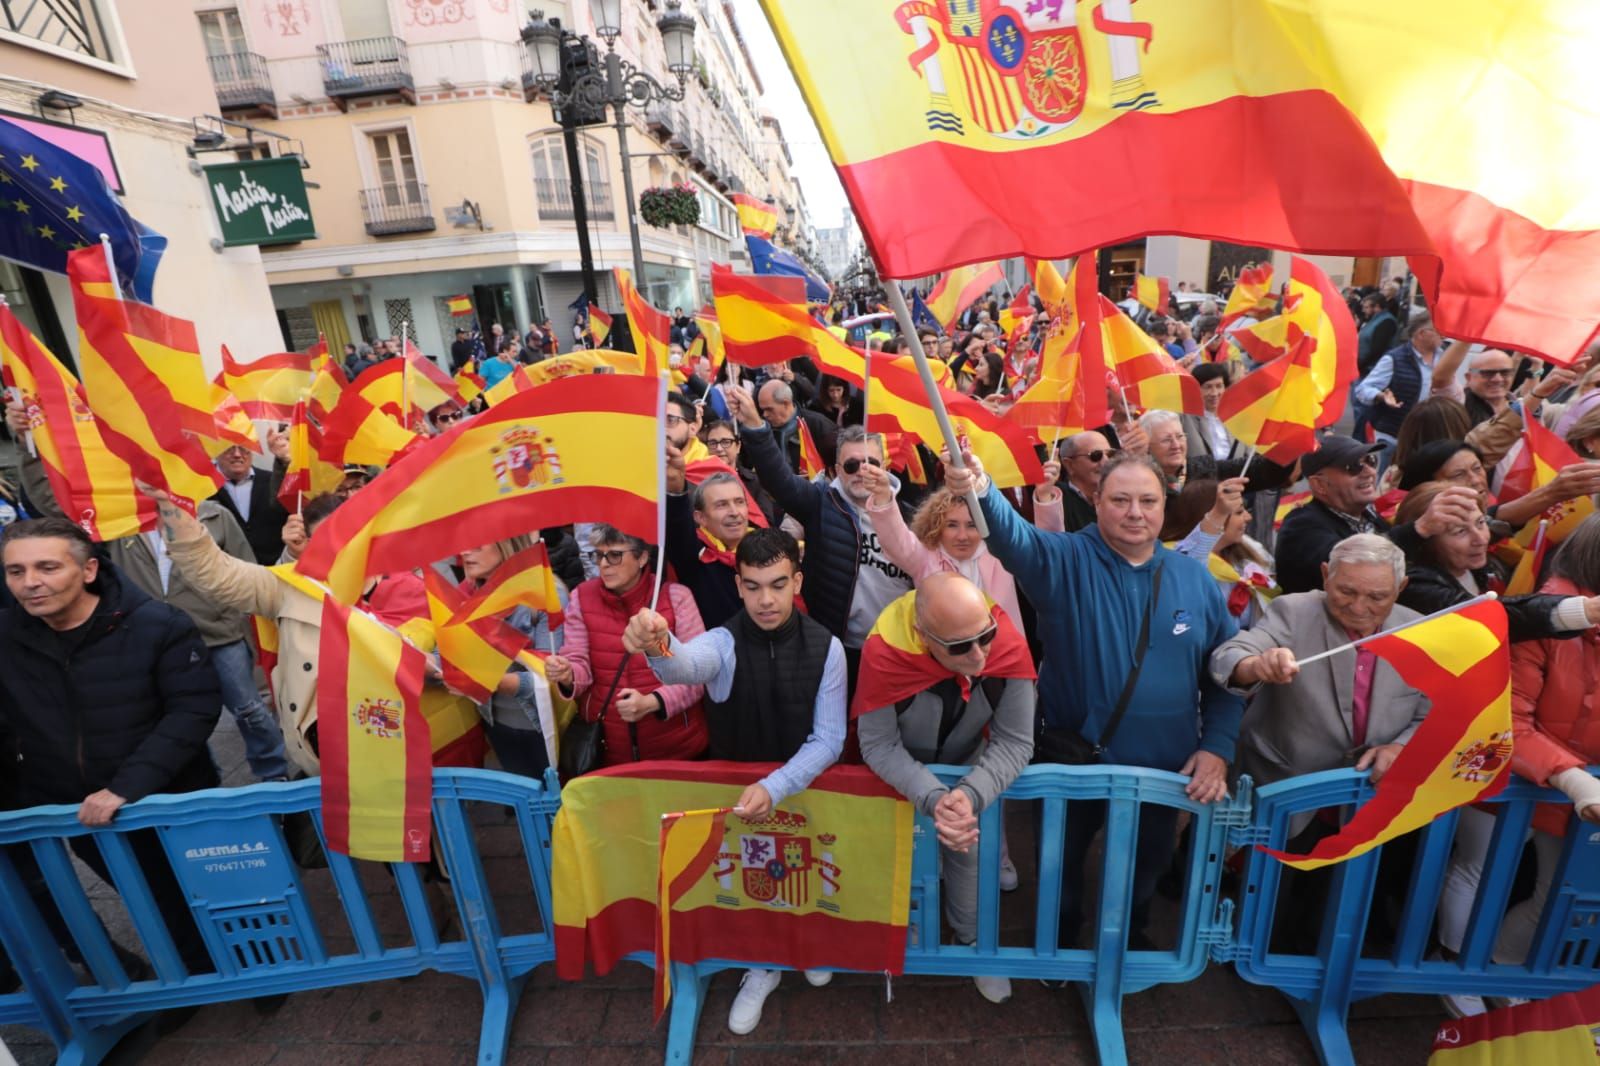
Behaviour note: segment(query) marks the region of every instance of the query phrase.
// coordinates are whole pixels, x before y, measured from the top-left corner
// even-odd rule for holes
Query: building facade
[[[549,318],[569,345],[575,300],[584,288],[566,149],[557,117],[534,83],[532,60],[518,34],[531,12],[509,0],[192,0],[227,117],[291,138],[303,147],[318,238],[263,253],[273,301],[286,343],[301,348],[323,335],[334,345],[397,335],[404,326],[426,353],[441,354],[458,323],[502,324],[509,333]],[[698,225],[657,228],[639,222],[645,268],[638,286],[656,306],[693,308],[709,298],[709,264],[743,255],[732,192],[767,193],[757,103],[761,91],[728,4],[689,0],[682,8],[696,19],[696,62],[682,100],[625,108],[634,191],[669,185],[691,186],[701,207]],[[622,310],[609,270],[633,262],[617,132],[610,123],[585,127],[577,135],[599,304],[613,313]],[[666,7],[655,0],[623,0],[619,54],[666,86],[675,87],[655,23]],[[567,29],[594,37],[588,3],[544,0],[541,15]],[[445,300],[470,295],[475,316],[454,318]]]
[[[815,231],[819,259],[830,278],[837,281],[841,279],[862,246],[861,237],[851,209],[846,206],[842,211],[840,225],[836,227],[818,227]]]
[[[195,116],[216,111],[219,105],[199,32],[193,29],[192,0],[77,0],[73,3],[6,3],[7,18],[0,21],[0,121],[12,122],[98,167],[131,215],[169,240],[154,279],[153,300],[162,311],[194,321],[209,372],[219,369],[221,344],[244,360],[282,349],[260,250],[251,246],[223,247],[205,176],[194,156]],[[0,291],[22,320],[56,353],[76,361],[77,333],[66,277],[0,258]],[[24,225],[15,212],[0,220],[0,225]]]

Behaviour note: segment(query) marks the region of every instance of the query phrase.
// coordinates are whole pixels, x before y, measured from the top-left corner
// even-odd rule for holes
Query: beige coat
[[[319,759],[305,739],[306,732],[316,721],[317,666],[322,608],[320,601],[295,589],[261,565],[227,556],[209,535],[201,535],[169,542],[168,549],[175,568],[181,571],[190,585],[222,606],[271,619],[276,623],[279,636],[278,658],[271,675],[271,683],[287,755],[297,768],[311,775],[319,774]]]

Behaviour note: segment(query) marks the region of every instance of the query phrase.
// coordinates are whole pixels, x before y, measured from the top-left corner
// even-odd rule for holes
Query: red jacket
[[[1592,628],[1571,639],[1524,640],[1511,644],[1513,741],[1512,767],[1517,773],[1543,786],[1553,774],[1600,761],[1600,641]],[[1559,836],[1564,834],[1572,811],[1569,804],[1541,804],[1534,817],[1534,828]],[[1589,595],[1564,579],[1547,580],[1540,592],[1567,595]]]
[[[581,707],[586,719],[593,720],[601,711],[601,703],[611,691],[620,666],[624,671],[616,692],[630,687],[648,695],[663,687],[642,655],[631,656],[623,667],[622,635],[629,619],[648,604],[653,582],[648,573],[623,597],[607,591],[598,578],[581,583],[572,596],[579,610],[568,614],[563,655],[573,660],[581,654],[590,680]],[[651,713],[633,724],[640,760],[698,758],[709,744],[705,717],[697,694],[694,703],[682,708],[667,700],[668,718]],[[629,724],[614,710],[615,696],[606,704],[604,765],[610,766],[635,761]],[[691,597],[673,594],[675,586],[664,585],[657,609],[675,635],[684,640],[704,630],[696,614],[691,625],[679,614],[693,610]],[[583,648],[574,645],[574,613],[581,619]]]

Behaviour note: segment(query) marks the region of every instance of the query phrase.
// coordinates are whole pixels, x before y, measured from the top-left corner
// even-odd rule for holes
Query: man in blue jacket
[[[1157,537],[1164,517],[1165,483],[1160,468],[1145,457],[1118,456],[1101,467],[1095,524],[1078,533],[1044,532],[1029,524],[995,491],[979,463],[967,454],[965,469],[946,468],[946,485],[959,495],[975,488],[989,529],[988,546],[1035,603],[1044,661],[1038,688],[1045,737],[1074,737],[1103,749],[1091,761],[1156,768],[1192,777],[1187,795],[1203,804],[1224,798],[1244,701],[1214,683],[1206,669],[1211,652],[1235,633],[1236,625],[1206,564],[1164,548]],[[1174,847],[1176,809],[1147,804],[1140,810],[1130,945],[1145,947],[1144,928],[1157,878],[1168,867]],[[1104,803],[1069,803],[1063,870],[1083,871],[1091,841],[1106,817]],[[1082,921],[1082,875],[1064,877],[1061,899],[1061,944],[1072,947]],[[1109,737],[1106,729],[1132,673],[1147,610],[1149,639],[1123,718]]]

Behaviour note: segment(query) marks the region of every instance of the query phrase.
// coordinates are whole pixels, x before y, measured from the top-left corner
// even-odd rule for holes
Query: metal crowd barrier
[[[430,969],[476,980],[485,999],[478,1062],[502,1061],[522,984],[533,967],[554,958],[550,904],[550,826],[560,799],[547,784],[495,771],[435,770],[434,787],[435,846],[450,879],[441,896],[453,904],[454,921],[436,920],[417,864],[359,864],[332,851],[325,854],[339,914],[320,918],[309,904],[305,872],[291,859],[281,817],[306,811],[322,839],[318,780],[149,798],[120,810],[113,826],[92,831],[78,823],[73,806],[40,807],[0,815],[0,941],[23,982],[23,992],[0,997],[0,1021],[42,1028],[59,1048],[58,1063],[97,1063],[122,1036],[161,1010],[416,975]],[[499,807],[512,815],[538,913],[538,930],[520,935],[502,934],[468,812],[469,803]],[[103,857],[155,976],[131,981],[76,874],[66,840],[88,836]],[[128,837],[141,830],[155,831],[216,970],[208,974],[189,973],[158,910]],[[81,969],[51,934],[12,850],[30,851],[72,938]],[[406,933],[385,935],[357,868],[386,865],[402,909]],[[330,947],[330,934],[343,939],[339,916],[347,927],[351,951]]]
[[[1341,769],[1287,780],[1254,791],[1252,818],[1229,836],[1231,844],[1249,847],[1237,935],[1213,949],[1214,959],[1233,962],[1246,981],[1278,988],[1292,1001],[1322,1064],[1333,1066],[1355,1063],[1346,1027],[1347,1009],[1357,1000],[1390,993],[1495,995],[1539,999],[1588,987],[1600,980],[1600,830],[1581,822],[1570,821],[1556,876],[1524,964],[1496,964],[1491,958],[1538,801],[1571,805],[1564,795],[1515,777],[1499,796],[1486,802],[1497,820],[1470,918],[1456,960],[1426,959],[1437,906],[1449,865],[1459,812],[1449,812],[1418,832],[1417,850],[1392,949],[1382,956],[1362,952],[1382,847],[1328,869],[1331,881],[1316,955],[1279,954],[1268,950],[1284,867],[1252,846],[1283,847],[1293,813],[1365,803],[1375,792],[1365,773]],[[1234,802],[1252,803],[1247,786]],[[1233,901],[1225,900],[1224,918]]]
[[[400,977],[435,969],[478,981],[485,998],[478,1063],[502,1062],[521,987],[532,968],[553,958],[549,831],[560,800],[554,783],[477,770],[435,770],[435,842],[450,879],[455,932],[440,930],[417,865],[389,864],[410,940],[388,944],[359,876],[358,863],[330,852],[328,876],[352,942],[351,951],[330,948],[328,923],[309,906],[304,872],[290,857],[280,817],[306,811],[321,836],[318,782],[309,781],[152,798],[123,809],[112,828],[88,831],[66,805],[0,814],[0,942],[24,981],[23,991],[0,997],[0,1023],[41,1027],[61,1049],[60,1063],[95,1063],[128,1031],[160,1010]],[[1451,962],[1425,959],[1458,817],[1453,812],[1422,830],[1395,946],[1383,957],[1361,953],[1381,848],[1332,868],[1321,941],[1314,956],[1269,952],[1282,867],[1253,846],[1282,847],[1293,813],[1363,803],[1373,795],[1365,774],[1336,770],[1252,790],[1247,779],[1228,801],[1202,807],[1184,796],[1185,777],[1134,768],[1048,766],[1026,769],[1005,798],[1040,803],[1040,864],[1030,943],[1000,943],[1000,806],[980,816],[978,934],[971,946],[946,942],[942,934],[938,847],[930,820],[918,815],[905,973],[1074,981],[1085,999],[1102,1065],[1126,1063],[1120,1002],[1127,993],[1196,978],[1211,960],[1233,962],[1246,980],[1279,988],[1295,1003],[1322,1063],[1354,1063],[1344,1021],[1352,1001],[1393,992],[1547,996],[1587,987],[1600,978],[1600,834],[1584,826],[1568,833],[1555,883],[1525,964],[1495,964],[1490,958],[1537,801],[1565,798],[1518,780],[1490,803],[1498,820],[1460,956]],[[1186,811],[1192,818],[1175,942],[1163,950],[1127,949],[1136,836],[1141,807],[1154,804]],[[1093,801],[1108,802],[1097,902],[1084,910],[1091,948],[1058,948],[1058,909],[1063,873],[1061,857],[1069,804]],[[511,935],[502,929],[484,872],[478,833],[468,811],[476,803],[510,812],[532,889],[537,929]],[[187,973],[127,838],[143,829],[157,833],[217,971]],[[123,967],[75,872],[65,841],[90,837],[103,855],[155,976],[133,981]],[[666,1061],[689,1063],[710,978],[721,970],[763,964],[756,960],[716,959],[675,965]],[[27,848],[71,933],[79,968],[48,929],[12,852]],[[1227,847],[1249,848],[1235,934],[1235,903],[1219,892]],[[951,782],[965,770],[943,766],[935,771]]]

